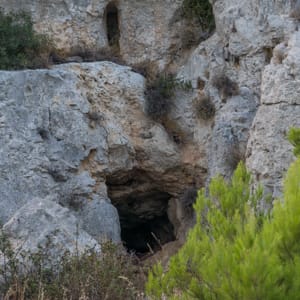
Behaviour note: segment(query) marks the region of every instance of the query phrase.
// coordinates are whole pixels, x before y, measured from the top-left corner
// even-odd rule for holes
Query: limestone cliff
[[[32,14],[37,30],[51,35],[60,49],[72,55],[76,49],[99,51],[110,46],[112,37],[117,37],[119,54],[127,65],[149,62],[161,70],[175,71],[178,78],[192,82],[193,89],[189,91],[177,90],[166,121],[162,123],[151,120],[146,114],[145,78],[130,67],[122,66],[109,62],[96,62],[53,66],[46,70],[0,72],[0,220],[14,242],[32,249],[45,242],[46,237],[53,237],[58,245],[64,244],[71,250],[78,235],[81,247],[99,244],[103,238],[125,241],[128,248],[147,253],[148,247],[160,249],[161,245],[176,239],[182,240],[193,219],[190,209],[194,197],[193,190],[202,187],[218,172],[229,178],[239,159],[244,159],[256,182],[262,182],[275,197],[279,192],[284,173],[293,157],[291,148],[285,138],[287,130],[292,126],[300,126],[298,107],[300,44],[297,19],[290,17],[295,1],[247,0],[212,0],[216,26],[215,33],[196,46],[184,47],[182,40],[190,29],[178,13],[182,1],[86,1],[23,1],[20,7],[16,1],[0,0],[0,5],[7,10],[25,9]],[[200,119],[196,107],[204,96],[215,106],[214,118]],[[199,40],[203,40],[203,32],[196,26],[193,33],[198,33]],[[118,24],[115,32],[109,31],[107,24]]]
[[[125,62],[133,64],[145,61],[153,61],[162,69],[181,53],[181,40],[185,33],[186,23],[182,18],[178,18],[178,10],[184,0],[174,0],[160,1],[154,0],[140,1],[124,0],[120,1],[98,0],[76,0],[36,1],[0,0],[0,6],[6,11],[16,11],[23,10],[28,12],[32,15],[37,31],[49,34],[53,39],[57,48],[63,53],[75,54],[90,51],[100,51],[109,47],[110,31],[109,25],[114,26],[114,21],[109,19],[117,19],[115,30],[119,31],[118,36],[118,41],[121,55]]]

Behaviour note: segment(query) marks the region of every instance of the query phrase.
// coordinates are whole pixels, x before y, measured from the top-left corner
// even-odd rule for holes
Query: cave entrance
[[[154,217],[148,220],[142,220],[140,219],[133,223],[129,222],[123,218],[121,218],[121,236],[123,243],[130,253],[132,251],[139,256],[143,256],[144,254],[151,253],[161,250],[162,246],[163,245],[176,239],[174,238],[173,227],[168,218],[167,214],[162,215],[164,216]]]
[[[155,186],[151,185],[153,181],[149,181],[141,174],[135,174],[133,179],[132,177],[123,180],[119,178],[118,180],[111,179],[107,181],[109,199],[110,198],[112,203],[117,209],[119,214],[121,229],[121,237],[124,244],[128,251],[132,251],[141,257],[146,254],[155,252],[161,250],[162,245],[175,240],[174,228],[168,217],[168,207],[171,196],[169,193],[160,190]]]
[[[106,8],[105,13],[105,17],[107,36],[109,46],[114,48],[119,49],[120,30],[119,29],[119,14],[117,6],[113,3],[109,3]]]

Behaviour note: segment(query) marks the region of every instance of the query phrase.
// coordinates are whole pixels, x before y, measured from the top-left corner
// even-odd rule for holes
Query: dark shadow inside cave
[[[107,35],[108,43],[110,47],[115,47],[119,48],[119,40],[120,36],[119,25],[119,14],[118,9],[114,3],[111,3],[107,5],[105,12],[105,16]]]
[[[168,218],[167,214],[160,217],[156,217],[150,220],[144,221],[140,221],[128,227],[126,222],[121,222],[121,226],[122,230],[121,236],[124,244],[127,249],[141,255],[150,252],[155,252],[161,249],[162,245],[171,241],[175,239],[173,231],[173,227]]]
[[[174,230],[173,226],[168,217],[167,211],[169,200],[171,196],[168,192],[161,191],[145,174],[135,173],[124,179],[119,178],[115,179],[111,178],[107,180],[108,194],[113,204],[117,209],[120,217],[121,233],[121,238],[127,250],[135,252],[138,256],[142,256],[148,253],[159,251],[162,245],[175,240]]]

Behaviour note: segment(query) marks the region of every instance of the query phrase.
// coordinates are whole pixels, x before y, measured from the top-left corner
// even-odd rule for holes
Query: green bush
[[[168,299],[235,299],[243,300],[258,299],[299,299],[300,280],[300,158],[290,166],[284,185],[284,199],[275,201],[272,213],[262,213],[257,209],[258,203],[263,195],[261,188],[250,194],[250,185],[251,179],[243,164],[240,164],[235,172],[231,182],[227,183],[220,177],[212,179],[207,197],[204,190],[199,190],[197,202],[194,207],[197,215],[197,225],[190,231],[187,241],[181,250],[171,259],[168,271],[164,272],[160,265],[155,266],[149,275],[147,286],[147,292],[151,299],[162,299],[163,295]]]
[[[35,33],[33,27],[33,23],[30,16],[25,12],[5,14],[0,8],[0,69],[9,70],[44,67],[47,66],[49,55],[52,47],[50,41],[46,36]]]
[[[51,251],[51,243],[45,248],[40,248],[38,252],[33,254],[21,253],[17,256],[12,250],[7,237],[3,233],[0,236],[0,250],[3,255],[4,263],[0,268],[0,299],[14,299],[23,300],[27,299],[36,300],[45,299],[50,300],[59,299],[71,299],[75,300],[84,299],[94,300],[103,299],[111,300],[126,299],[143,299],[143,293],[145,277],[143,269],[136,258],[132,255],[126,253],[122,247],[108,242],[102,245],[102,252],[99,253],[93,250],[88,250],[81,254],[70,255],[68,252],[60,259],[54,262],[48,258]]]
[[[297,157],[298,156],[300,155],[300,129],[298,128],[291,128],[289,131],[288,135],[288,139],[290,143],[294,146],[294,153]]]
[[[215,27],[214,17],[212,7],[209,1],[210,0],[184,0],[182,6],[182,11],[183,15],[186,19],[190,20],[192,19],[197,21],[202,26],[203,30],[205,30],[212,31]]]

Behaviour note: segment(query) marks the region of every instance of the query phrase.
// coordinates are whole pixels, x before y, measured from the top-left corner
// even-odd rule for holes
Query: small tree
[[[263,195],[261,187],[252,194],[249,189],[250,183],[250,177],[244,166],[240,164],[234,174],[230,183],[226,183],[222,177],[214,178],[210,184],[208,196],[206,196],[204,190],[199,191],[195,209],[197,216],[197,225],[190,231],[187,241],[181,250],[171,259],[168,271],[164,273],[160,265],[155,266],[149,276],[147,286],[147,293],[154,299],[161,299],[163,295],[170,299],[299,299],[300,279],[300,158],[290,166],[284,185],[284,201],[275,201],[273,212],[269,214],[262,214],[256,209],[257,203]],[[299,145],[298,141],[295,145]]]

